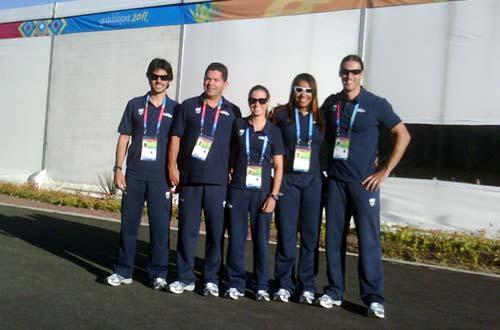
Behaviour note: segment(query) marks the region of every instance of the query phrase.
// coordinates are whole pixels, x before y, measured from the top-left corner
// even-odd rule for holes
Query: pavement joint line
[[[487,273],[483,272],[477,272],[449,267],[422,263],[389,258],[384,258],[381,260],[393,263],[415,266],[416,267],[422,267],[449,271],[495,278],[500,278],[500,274]],[[23,209],[63,215],[67,215],[82,218],[87,218],[117,223],[120,223],[120,220],[106,217],[82,214],[80,213],[66,211],[49,209],[18,205],[8,203],[0,202],[0,206],[4,206]],[[360,257],[358,253],[347,252],[346,255]],[[198,234],[206,235],[206,231],[200,230]],[[149,226],[149,224],[140,222],[140,226]],[[170,230],[178,231],[177,227],[171,227]],[[318,251],[325,252],[325,248],[320,248]],[[270,244],[276,245],[276,242],[269,241]],[[226,239],[227,235],[225,235]]]

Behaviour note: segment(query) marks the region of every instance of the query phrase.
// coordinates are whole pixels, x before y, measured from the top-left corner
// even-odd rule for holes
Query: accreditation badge
[[[333,153],[333,158],[339,160],[346,160],[348,159],[350,140],[350,138],[337,136],[335,143],[335,147]]]
[[[211,147],[213,143],[213,138],[204,135],[200,135],[197,140],[194,148],[192,152],[192,157],[196,158],[200,160],[205,161],[207,157]]]
[[[306,146],[296,146],[295,151],[293,165],[293,169],[294,171],[303,172],[309,172],[310,167],[311,153],[311,148]]]
[[[156,161],[158,140],[154,137],[146,136],[144,136],[142,140],[141,156],[140,160],[143,161]]]
[[[256,188],[260,189],[262,186],[262,166],[258,165],[249,165],[247,166],[246,177],[246,187],[249,188]]]

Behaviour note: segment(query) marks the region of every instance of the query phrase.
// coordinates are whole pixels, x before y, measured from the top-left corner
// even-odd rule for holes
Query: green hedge
[[[45,190],[37,189],[29,185],[19,185],[8,183],[0,182],[0,193],[11,196],[48,203],[53,205],[74,207],[81,208],[99,210],[113,212],[120,212],[121,201],[119,199],[111,198],[94,198],[81,195],[57,191]]]
[[[482,235],[476,235],[453,232],[431,231],[425,231],[408,228],[401,228],[395,231],[390,231],[386,230],[381,233],[383,250],[386,257],[426,263],[443,265],[472,270],[491,271],[496,273],[500,273],[500,241],[486,238]]]

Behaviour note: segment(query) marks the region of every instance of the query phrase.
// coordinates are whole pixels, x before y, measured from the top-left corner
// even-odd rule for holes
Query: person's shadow
[[[64,221],[60,216],[52,216],[34,212],[28,215],[12,217],[0,215],[0,234],[18,238],[50,253],[70,261],[96,276],[96,282],[104,283],[105,278],[111,273],[116,260],[120,237],[119,232],[119,225],[104,222],[96,224],[95,220],[88,220],[75,218],[70,220],[65,217]],[[133,277],[135,281],[148,285],[147,266],[148,261],[149,245],[146,241],[138,239],[136,249],[136,257]],[[175,264],[176,258],[176,250],[170,250],[169,262],[168,283],[174,281],[177,277]],[[203,259],[195,258],[195,272],[199,273],[203,268]],[[177,235],[171,235],[170,247],[175,247],[176,241],[171,239]],[[147,227],[139,230],[144,232],[141,236],[148,237]]]

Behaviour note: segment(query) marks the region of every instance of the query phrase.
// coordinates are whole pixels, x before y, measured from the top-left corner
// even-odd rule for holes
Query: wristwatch
[[[113,172],[116,172],[116,170],[120,170],[121,172],[122,168],[121,166],[116,166],[116,164],[113,168]]]
[[[269,197],[273,198],[276,202],[277,200],[278,202],[279,196],[278,194],[271,194],[273,193],[269,194]]]

